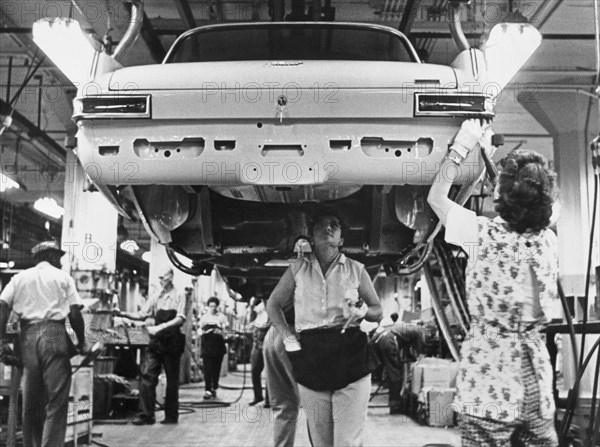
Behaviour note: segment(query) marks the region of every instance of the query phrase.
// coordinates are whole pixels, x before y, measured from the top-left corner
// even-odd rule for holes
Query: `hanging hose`
[[[193,263],[192,266],[187,266],[181,262],[174,249],[170,247],[165,247],[167,256],[173,265],[179,270],[183,272],[192,276],[201,276],[204,272],[204,268],[200,265],[196,265],[196,263]]]
[[[428,287],[432,295],[431,300],[432,308],[440,329],[441,334],[446,343],[453,358],[456,362],[460,362],[459,347],[450,330],[450,326],[443,308],[440,294],[435,281],[431,266],[427,262],[424,265],[424,271]]]
[[[562,285],[560,279],[557,279],[557,285],[558,293],[563,309],[569,330],[572,351],[573,353],[574,369],[577,373],[578,370],[578,365],[576,353],[577,353],[576,339],[573,322],[570,313]]]
[[[469,329],[469,322],[466,318],[466,316],[461,309],[459,304],[461,298],[452,280],[452,276],[447,265],[447,260],[442,252],[443,252],[443,247],[442,249],[438,243],[434,248],[434,252],[440,268],[444,287],[449,298],[451,307],[462,330],[465,337],[468,333]]]
[[[581,336],[581,345],[579,353],[579,358],[578,367],[576,371],[578,375],[582,375],[585,369],[583,362],[587,324],[587,310],[589,295],[589,290],[594,234],[597,210],[598,192],[598,176],[596,175],[597,165],[597,159],[594,148],[594,143],[592,143],[593,154],[592,158],[592,162],[594,169],[594,182],[593,205],[592,218],[588,254],[584,296],[583,303],[584,307]],[[579,397],[579,382],[578,380],[569,392],[566,409],[561,426],[560,433],[560,440],[566,439]],[[576,351],[574,351],[574,356],[576,356]]]
[[[590,350],[583,363],[577,375],[573,390],[577,389],[578,390],[580,382],[582,378],[586,368],[595,352],[600,346],[600,338],[598,338]],[[561,428],[561,433],[560,440],[566,439],[566,438],[571,420],[569,420],[568,425],[564,424],[564,419],[563,421],[563,425]],[[569,397],[569,401],[567,404],[568,408],[570,405],[574,407],[576,403],[577,397],[577,393],[570,393]],[[565,420],[566,418],[566,412],[565,414]],[[571,419],[573,415],[571,414]]]
[[[596,409],[600,370],[600,347],[596,362],[596,367],[594,377],[594,383],[592,395],[590,422],[590,428],[592,431],[592,446],[596,446],[596,441],[598,437],[598,430],[600,430],[600,408]],[[600,28],[599,7],[598,0],[594,0],[595,47],[596,51],[596,75],[595,80],[596,94],[600,93]],[[594,170],[595,186],[596,186],[600,172],[600,153],[598,149],[598,138],[592,142],[592,163]],[[597,192],[595,187],[594,201],[594,210],[596,210]],[[598,105],[599,121],[600,119],[600,100]],[[587,318],[587,306],[583,316]],[[594,420],[594,416],[597,416],[597,421]],[[596,282],[600,279],[596,276]]]
[[[466,301],[466,293],[461,271],[451,264],[450,258],[455,263],[454,257],[448,255],[443,243],[439,242],[438,243],[435,248],[437,254],[443,265],[441,266],[448,278],[448,282],[452,290],[452,293],[456,300],[456,306],[459,310],[461,321],[464,321],[465,327],[465,333],[467,333],[470,325],[470,317]]]
[[[593,435],[592,441],[591,445],[595,447],[598,434],[598,430],[600,430],[600,409],[596,410],[598,387],[599,387],[600,365],[600,348],[596,360],[596,366],[593,383],[594,383],[592,394],[592,398],[590,420],[590,428]],[[593,420],[595,415],[597,417],[597,421]],[[597,415],[595,414],[597,411]]]
[[[433,250],[433,239],[430,239],[427,243],[418,246],[414,248],[400,260],[400,263],[406,262],[413,256],[420,251],[419,257],[416,261],[409,265],[398,268],[397,274],[401,276],[406,276],[411,275],[415,273],[420,270],[429,258]]]

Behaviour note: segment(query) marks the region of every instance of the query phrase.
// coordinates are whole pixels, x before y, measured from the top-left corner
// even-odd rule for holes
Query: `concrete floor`
[[[103,424],[95,423],[93,430],[95,444],[113,447],[132,447],[136,446],[153,447],[171,446],[176,447],[209,446],[272,446],[273,413],[260,404],[254,407],[248,405],[253,397],[248,378],[246,382],[247,389],[242,390],[243,380],[243,372],[232,372],[222,379],[218,398],[224,402],[233,402],[230,407],[218,408],[208,408],[200,406],[204,390],[201,384],[182,386],[180,391],[181,413],[179,424],[175,426],[158,424],[140,427],[129,424]],[[368,417],[365,445],[372,446],[420,447],[427,444],[446,444],[453,447],[460,447],[460,437],[456,428],[433,428],[420,425],[405,415],[389,415],[389,410],[385,405],[387,401],[387,395],[377,395],[372,399]],[[299,420],[295,445],[299,447],[310,446],[307,431],[305,418],[303,414]],[[157,412],[157,422],[163,419],[163,412]]]

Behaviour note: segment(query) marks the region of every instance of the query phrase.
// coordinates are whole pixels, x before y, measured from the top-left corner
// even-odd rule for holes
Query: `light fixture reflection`
[[[487,65],[488,76],[488,80],[493,83],[498,85],[500,89],[504,88],[518,71],[526,62],[531,56],[541,43],[542,37],[540,33],[535,27],[530,24],[524,23],[500,23],[493,27],[490,33],[484,49],[484,53]]]
[[[39,199],[35,201],[33,207],[38,211],[56,219],[61,218],[64,214],[64,208],[58,205],[55,199],[47,197]]]
[[[131,254],[135,254],[139,249],[139,247],[136,241],[132,240],[126,240],[120,244],[120,248],[125,251],[126,251]]]
[[[9,189],[18,189],[21,187],[18,183],[7,176],[1,173],[0,174],[0,192],[3,192]]]
[[[99,48],[95,48],[83,32],[79,24],[76,20],[65,18],[44,18],[34,22],[32,32],[34,41],[61,71],[75,84],[87,82],[90,78],[99,55]]]

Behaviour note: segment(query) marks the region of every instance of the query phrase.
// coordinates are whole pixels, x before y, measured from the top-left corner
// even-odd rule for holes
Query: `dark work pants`
[[[403,381],[403,365],[401,361],[401,354],[396,336],[392,333],[388,333],[383,335],[377,343],[383,360],[384,369],[389,381],[389,402],[390,408],[394,409],[402,407],[401,393]]]
[[[165,402],[165,418],[171,420],[178,420],[178,410],[179,404],[178,395],[180,363],[181,353],[174,354],[170,353],[158,354],[149,347],[145,353],[144,362],[142,368],[142,378],[140,386],[140,408],[141,412],[144,417],[155,418],[156,387],[158,383],[158,378],[163,366],[165,372],[167,381]]]
[[[203,367],[204,371],[205,387],[206,391],[215,391],[218,389],[221,366],[224,355],[218,356],[203,356]]]
[[[251,354],[251,370],[252,380],[254,395],[254,400],[258,401],[263,399],[262,386],[261,376],[264,368],[264,362],[263,353],[262,349],[253,348]]]
[[[71,382],[71,367],[67,343],[67,335],[64,322],[43,321],[36,323],[29,324],[22,329],[20,343],[24,368],[23,373],[23,439],[25,447],[60,447],[64,445],[67,420],[69,393]]]

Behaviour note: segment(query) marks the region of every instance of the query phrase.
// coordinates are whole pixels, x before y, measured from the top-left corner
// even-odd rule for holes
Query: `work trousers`
[[[148,348],[145,353],[142,371],[139,399],[141,413],[143,417],[153,419],[155,416],[156,388],[161,370],[164,367],[167,383],[165,401],[165,419],[176,421],[178,420],[178,415],[179,401],[178,397],[180,363],[181,353],[165,352],[167,353],[157,353],[152,348]]]
[[[264,365],[263,349],[253,347],[251,354],[251,371],[252,381],[254,396],[254,401],[259,401],[263,399],[263,395],[262,378],[261,378]],[[268,400],[268,391],[267,393],[267,402]]]
[[[65,326],[63,321],[45,321],[31,323],[22,328],[20,342],[23,365],[23,441],[25,447],[60,447],[64,445],[67,420],[69,393],[71,382],[71,367]]]
[[[371,389],[371,376],[370,374],[338,390],[332,391],[315,391],[300,384],[298,385],[301,403],[306,413],[310,440],[312,446],[338,446],[343,447],[362,446]]]
[[[401,353],[396,336],[392,333],[388,333],[383,335],[377,343],[384,367],[385,372],[389,382],[389,401],[390,409],[394,410],[402,407],[401,393],[403,382],[403,365],[401,361]]]
[[[219,386],[219,382],[221,367],[224,355],[218,356],[202,356],[203,363],[205,386],[206,391],[210,391],[213,392],[217,390]]]
[[[274,447],[293,447],[294,443],[299,412],[300,402],[297,385],[292,373],[292,367],[284,347],[282,335],[273,324],[268,331],[265,337],[263,347],[267,385],[271,407],[274,414]]]

